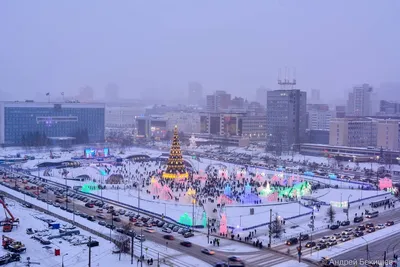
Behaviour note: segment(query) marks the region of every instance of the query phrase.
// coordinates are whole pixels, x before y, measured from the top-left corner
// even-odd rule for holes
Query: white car
[[[382,229],[385,228],[385,225],[383,224],[379,224],[374,228],[378,229]]]
[[[342,237],[341,240],[343,242],[345,242],[351,239],[350,236],[346,235]]]
[[[171,233],[172,231],[171,230],[167,228],[163,228],[162,231],[163,232],[167,233]]]
[[[321,238],[321,242],[324,243],[325,243],[331,240],[331,237],[329,236],[325,236]]]

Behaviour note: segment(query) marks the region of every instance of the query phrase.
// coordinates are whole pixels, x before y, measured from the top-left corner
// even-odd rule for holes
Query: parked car
[[[163,228],[162,231],[163,232],[167,233],[171,233],[172,231],[171,230],[167,228]]]

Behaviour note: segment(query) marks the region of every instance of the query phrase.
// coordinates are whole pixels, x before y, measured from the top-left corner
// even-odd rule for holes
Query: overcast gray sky
[[[111,81],[119,84],[121,96],[136,97],[145,89],[156,88],[174,95],[185,93],[189,81],[201,81],[206,92],[217,90],[227,90],[236,95],[253,97],[256,88],[262,85],[274,89],[278,88],[276,82],[278,69],[287,66],[295,66],[299,89],[319,88],[326,97],[338,98],[354,84],[366,82],[376,85],[386,81],[398,81],[400,70],[400,1],[352,0],[319,1],[247,0],[193,1],[183,0],[153,1],[113,0],[31,1],[1,0],[0,5],[0,91],[11,93],[16,98],[33,96],[37,92],[63,92],[72,95],[77,93],[80,86],[89,85],[93,87],[97,96],[102,97],[107,83]]]

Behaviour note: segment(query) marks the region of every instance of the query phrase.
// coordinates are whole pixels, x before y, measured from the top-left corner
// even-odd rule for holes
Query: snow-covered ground
[[[5,199],[9,207],[14,216],[20,220],[19,226],[5,235],[17,241],[21,241],[26,246],[27,251],[21,255],[21,261],[25,262],[28,256],[32,262],[40,262],[41,266],[48,267],[61,266],[62,259],[64,255],[64,266],[87,266],[89,249],[86,245],[74,245],[70,242],[61,238],[52,239],[52,243],[46,246],[42,245],[26,233],[26,228],[32,228],[33,230],[44,231],[50,235],[54,235],[58,234],[58,230],[48,230],[48,224],[40,219],[52,219],[62,225],[69,225],[60,220],[31,209],[24,208],[19,203],[9,199]],[[125,266],[130,264],[131,259],[129,255],[123,253],[119,261],[119,254],[113,254],[112,251],[116,249],[114,244],[106,240],[93,235],[79,228],[80,232],[80,236],[74,236],[74,240],[86,241],[90,235],[93,240],[99,241],[100,245],[92,248],[92,266],[106,267],[113,266]],[[146,260],[152,258],[157,261],[157,252],[160,256],[161,266],[171,266],[171,264],[181,262],[188,264],[188,266],[209,266],[208,264],[190,256],[184,255],[177,251],[146,240],[143,244],[144,255]],[[109,230],[76,215],[76,221],[98,231],[102,229],[108,232]],[[67,214],[61,214],[71,216],[72,215],[59,209],[50,206],[50,211]],[[138,241],[135,245],[135,256],[140,256],[139,243]],[[34,204],[46,207],[47,204],[34,199]],[[55,256],[55,248],[60,250],[61,256]],[[163,262],[164,257],[168,258],[165,264]],[[148,266],[145,261],[143,266]],[[2,254],[6,254],[5,249]]]
[[[273,217],[278,216],[286,218],[304,214],[312,210],[300,205],[296,202],[282,205],[273,202],[269,202],[264,199],[262,205],[255,205],[227,204],[224,210],[227,216],[228,225],[236,229],[243,237],[248,235],[248,231],[241,231],[241,229],[269,222],[269,216],[271,208]],[[340,189],[328,188],[313,192],[312,197],[327,203],[345,201],[353,201],[363,198],[376,196],[376,201],[385,191],[377,191],[359,190],[355,185],[344,181],[302,176],[306,180],[333,186],[337,185]],[[191,218],[193,206],[188,201],[166,201],[159,199],[154,199],[152,195],[142,191],[140,198],[140,208],[163,214],[177,221],[186,212]],[[109,184],[106,190],[91,192],[94,194],[101,195],[106,198],[112,199],[135,206],[139,206],[138,191],[134,188],[129,188],[124,185],[120,185],[120,189],[111,189]],[[73,156],[81,156],[83,152],[83,147],[81,151],[65,152],[56,152],[52,154],[61,157],[56,159],[50,159],[50,152],[30,152],[25,153],[37,157],[19,166],[25,169],[35,169],[37,164],[42,162],[70,160]],[[274,242],[279,242],[291,236],[310,231],[310,216],[301,216],[301,217],[286,221],[285,232],[280,240]],[[107,178],[101,175],[103,167],[86,166],[78,168],[65,168],[70,173],[66,176],[70,178],[85,174],[98,181],[103,181]],[[138,154],[145,154],[156,158],[166,151],[137,148],[124,148],[123,151],[113,150],[118,156],[125,157]],[[232,164],[204,158],[202,161],[191,160],[201,170],[206,169],[209,164],[224,164],[229,172],[235,172],[239,166]],[[316,212],[315,229],[325,229],[328,223],[325,218],[327,207],[323,206]],[[60,170],[53,169],[50,176],[44,176],[44,170],[34,171],[32,173],[64,184],[65,182]],[[265,245],[267,242],[267,226],[257,228],[257,236]],[[203,208],[195,205],[195,221],[198,225],[203,215]],[[263,153],[256,149],[248,151],[236,147],[234,151],[238,153],[250,153],[254,155]],[[271,176],[277,172],[257,168],[250,171]],[[131,172],[147,173],[137,165],[129,163]],[[358,203],[350,207],[349,216],[353,217],[355,213],[360,212]],[[336,217],[337,221],[346,219],[346,214],[338,207]],[[66,183],[70,186],[78,185],[82,186],[85,182],[67,180]],[[95,161],[85,161],[81,162],[87,165],[102,163]],[[93,227],[102,228],[98,231],[110,231],[94,223]],[[254,208],[254,215],[250,215],[250,208]],[[13,155],[14,151],[8,150],[8,154]],[[298,160],[303,160],[305,156],[299,156]],[[72,217],[71,213],[66,213],[66,216]],[[316,158],[322,161],[327,158]],[[116,167],[109,167],[114,171]],[[76,220],[85,220],[80,217]],[[58,213],[64,211],[58,210]]]

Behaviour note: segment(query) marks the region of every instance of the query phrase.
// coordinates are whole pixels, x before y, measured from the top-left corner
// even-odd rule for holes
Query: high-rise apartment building
[[[369,116],[373,115],[372,112],[372,103],[371,96],[373,89],[369,84],[364,84],[360,86],[355,86],[348,96],[347,107],[347,115],[350,116]]]
[[[288,90],[280,90],[268,91],[267,96],[267,125],[266,129],[267,137],[267,150],[273,150],[279,153],[283,151],[288,151],[291,149],[295,149],[295,146],[299,144],[305,139],[305,135],[307,123],[306,105],[307,101],[307,93],[296,89],[290,89]]]
[[[330,110],[328,105],[326,104],[308,104],[307,106],[308,120],[308,129],[313,130],[329,130],[330,126],[330,121],[333,116],[333,112]]]
[[[225,91],[217,91],[212,95],[207,95],[206,100],[206,106],[208,111],[216,112],[220,111],[228,110],[231,104],[231,95],[226,93]]]
[[[265,89],[267,88],[261,87],[256,90],[256,97],[255,101],[260,103],[262,106],[266,107],[267,101],[267,91],[269,90]]]
[[[188,85],[188,104],[191,105],[202,105],[203,89],[202,85],[200,83],[196,82],[190,82]]]
[[[313,89],[312,88],[311,93],[310,103],[314,104],[318,104],[320,101],[320,90],[318,89]]]

